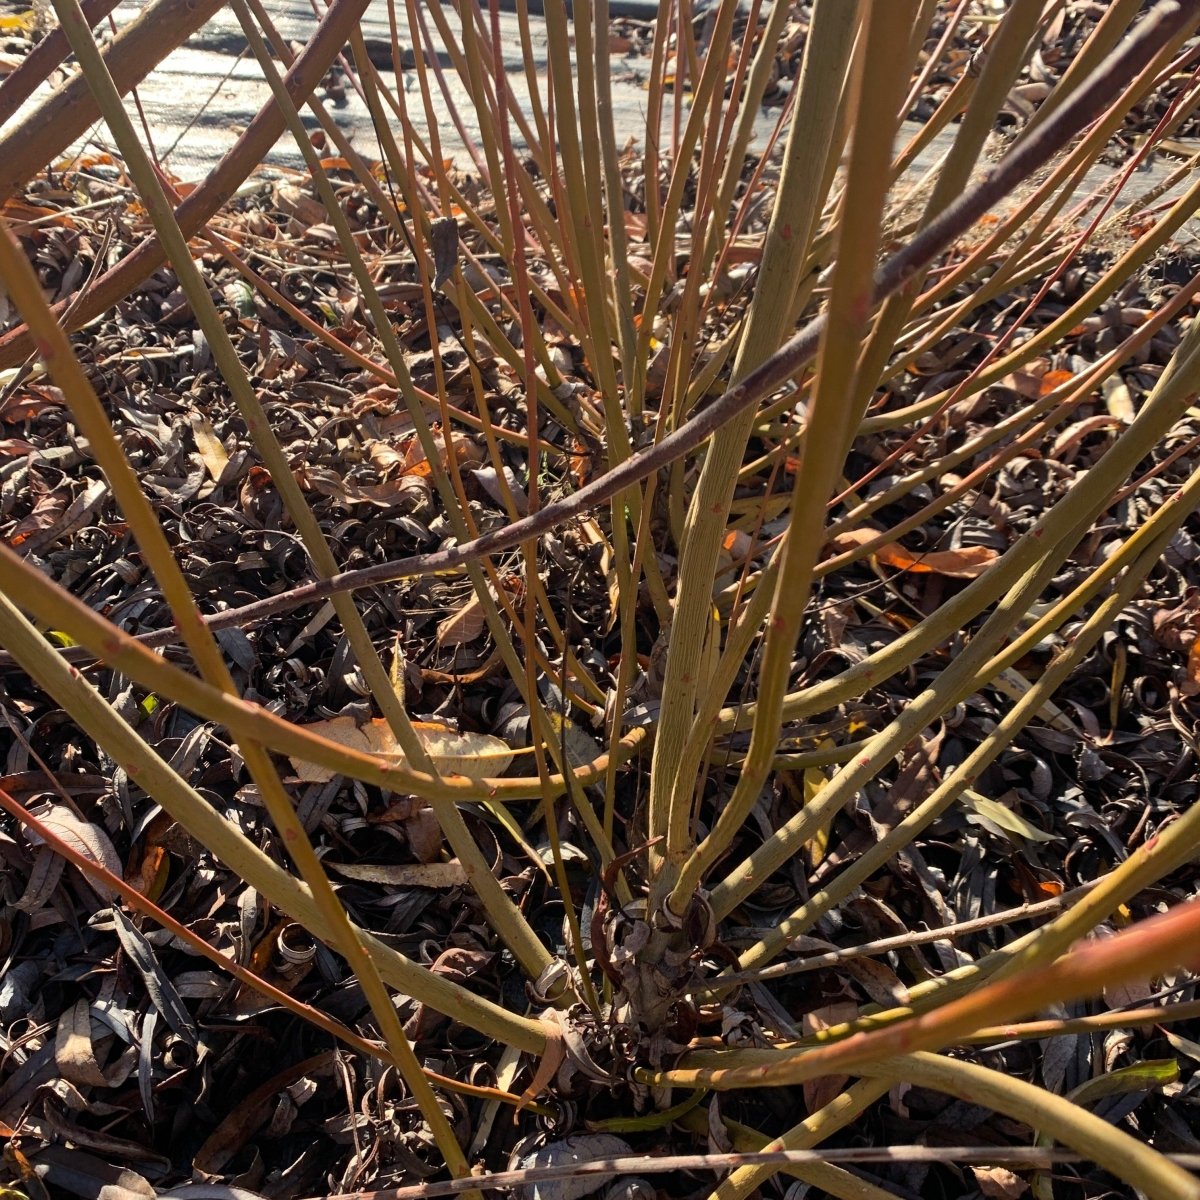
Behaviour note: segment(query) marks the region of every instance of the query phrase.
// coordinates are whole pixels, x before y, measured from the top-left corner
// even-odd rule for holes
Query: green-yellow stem
[[[910,36],[915,3],[894,1],[868,5],[863,50],[854,63],[858,88],[845,203],[828,306],[828,324],[821,344],[802,465],[799,469],[759,675],[758,714],[737,785],[708,837],[693,851],[691,839],[692,778],[677,777],[670,805],[665,880],[673,883],[666,906],[682,915],[708,869],[720,857],[757,802],[778,745],[783,704],[791,674],[795,644],[806,608],[816,562],[824,541],[824,508],[841,476],[841,465],[860,414],[846,399],[854,393],[856,358],[872,314],[872,274],[878,249],[886,194],[886,180],[898,107],[909,77],[909,61],[890,49]],[[865,86],[864,61],[873,65]]]

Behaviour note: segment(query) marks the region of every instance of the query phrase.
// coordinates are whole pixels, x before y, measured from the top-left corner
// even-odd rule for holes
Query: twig
[[[1086,1162],[1084,1155],[1048,1147],[946,1146],[905,1146],[695,1154],[655,1157],[635,1155],[520,1169],[396,1188],[323,1195],[318,1200],[427,1200],[431,1197],[453,1195],[472,1188],[497,1189],[563,1179],[574,1179],[589,1176],[644,1175],[680,1171],[724,1171],[738,1167],[774,1165],[898,1163],[971,1163],[1045,1169],[1060,1164]],[[1200,1154],[1171,1154],[1164,1156],[1172,1162],[1188,1169],[1200,1168]]]
[[[912,932],[754,970],[743,971],[721,977],[722,984],[758,982],[834,966],[850,959],[881,954],[938,941],[948,940],[993,927],[1057,913],[1085,895],[1095,884],[1088,884],[1046,901],[1028,904],[935,929]]]

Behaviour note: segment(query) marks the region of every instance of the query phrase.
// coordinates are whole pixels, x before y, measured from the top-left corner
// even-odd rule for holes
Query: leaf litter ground
[[[80,876],[5,821],[0,1119],[16,1134],[6,1165],[26,1194],[148,1195],[190,1178],[224,1180],[279,1199],[414,1182],[439,1175],[437,1149],[393,1071],[331,1046],[327,1036],[216,972],[168,933],[98,896]],[[1029,927],[1030,918],[979,929],[977,919],[1022,904],[1051,912],[1064,894],[1103,874],[1194,800],[1200,655],[1200,531],[1194,522],[1179,533],[1144,589],[1057,696],[967,795],[794,950],[804,956],[973,921],[960,937],[882,951],[743,989],[710,1036],[747,1046],[822,1028],[869,1001],[895,1001],[907,984],[978,958]],[[307,559],[230,403],[172,273],[165,268],[73,341],[207,613],[269,597],[308,580]],[[4,788],[228,955],[341,1020],[369,1029],[366,1005],[342,961],[278,914],[178,828],[6,660],[0,664]],[[396,389],[320,342],[247,284],[220,255],[201,248],[205,269],[247,369],[339,560],[348,570],[437,548],[451,533]],[[1095,461],[1143,401],[1180,337],[1168,326],[1115,382],[1004,467],[992,482],[873,557],[824,577],[798,651],[794,680],[817,681],[887,644],[1010,545]],[[525,978],[495,940],[427,810],[411,800],[299,769],[288,784],[352,915],[413,959],[521,1012],[529,1003]],[[0,536],[93,607],[137,635],[164,629],[170,618],[57,391],[37,368],[9,373],[0,392]],[[408,710],[431,726],[526,745],[529,714],[502,669],[465,582],[433,578],[360,592],[360,609],[380,648],[401,647]],[[498,477],[475,430],[471,371],[479,371],[495,422],[523,445],[525,408],[517,381],[481,344],[467,345],[447,306],[429,331],[410,254],[347,174],[340,197],[370,256],[418,386],[435,392],[433,341],[440,350],[450,400],[463,414],[448,439],[480,531],[506,523]],[[973,1048],[979,1061],[1074,1095],[1113,1069],[1170,1060],[1089,1105],[1164,1150],[1200,1151],[1195,1084],[1200,1030],[1176,1027]],[[825,842],[771,879],[720,928],[720,942],[736,951],[865,850],[996,726],[1012,699],[998,690],[974,696],[921,738],[835,822]],[[367,360],[384,360],[308,181],[280,171],[234,202],[214,224],[270,285]],[[1181,251],[1163,256],[1054,351],[902,448],[897,433],[859,439],[848,469],[868,499],[1094,361],[1190,278],[1198,264]],[[340,629],[328,608],[313,605],[220,636],[241,693],[298,722],[369,721],[374,715]],[[97,161],[40,179],[8,210],[51,298],[73,295],[95,266],[124,254],[146,230],[115,163]],[[272,856],[284,855],[226,734],[99,668],[86,674],[177,770]],[[615,1083],[580,1081],[545,1114],[494,1115],[480,1099],[445,1094],[461,1143],[488,1169],[504,1168],[523,1139],[611,1133],[636,1103],[615,1060]],[[562,530],[539,546],[540,571],[577,658],[603,685],[614,671],[604,513],[585,527]],[[1030,1132],[986,1110],[910,1087],[892,1091],[831,1145],[1028,1144]],[[511,806],[512,825],[475,811],[467,820],[494,869],[553,951],[564,951],[563,912],[544,871],[546,832],[534,804]],[[1195,468],[1200,409],[1193,409],[1142,467],[1146,476],[1081,543],[1047,593],[1066,594]],[[518,1090],[529,1081],[488,1038],[413,1001],[401,1001],[408,1031],[427,1067],[464,1081]],[[858,700],[788,732],[786,748],[811,759],[882,728],[956,650],[953,642]],[[961,380],[1034,293],[1016,288],[951,332],[901,380],[886,403],[908,405]],[[1021,1195],[1026,1178],[919,1163],[860,1169],[901,1196]],[[819,1080],[800,1097],[784,1090],[722,1098],[721,1115],[773,1135],[821,1099]],[[547,419],[543,502],[574,488],[599,449]],[[779,772],[733,851],[739,859],[804,802],[805,767]],[[642,605],[635,717],[652,717],[661,693],[662,636],[649,603]],[[547,329],[578,425],[596,432],[594,391],[577,346]],[[558,818],[578,907],[597,903],[586,837],[565,809]],[[1095,281],[1102,252],[1067,273],[1018,332],[1034,332]],[[681,1125],[622,1136],[635,1150],[721,1149],[717,1134]],[[645,774],[636,762],[620,774],[618,852],[636,845]],[[786,466],[773,478],[749,478],[736,507],[764,514],[764,539],[791,483]],[[754,229],[747,264],[733,264],[711,337],[731,328],[752,285]],[[1069,5],[1047,57],[1073,55],[1098,6]],[[1194,893],[1195,873],[1185,869],[1129,906],[1136,917]],[[575,762],[599,755],[599,737],[584,705],[563,726]],[[943,474],[875,516],[886,529],[957,482]],[[708,1178],[690,1174],[620,1185],[622,1190],[706,1195]],[[1022,122],[1039,100],[1037,63],[1006,107],[1006,121]],[[728,793],[734,768],[715,767],[703,801],[706,821]],[[1071,1167],[1072,1195],[1113,1191],[1103,1172]],[[1047,643],[1017,665],[1013,688],[1038,677],[1055,647]],[[1130,990],[1061,1015],[1143,1003],[1151,993]],[[515,600],[526,583],[516,557],[501,563],[501,587]],[[655,525],[665,577],[675,568],[665,511]],[[730,581],[743,556],[764,552],[747,538],[730,542]],[[1155,995],[1189,1001],[1196,987],[1182,976]],[[1125,130],[1130,139],[1155,122],[1163,96]],[[486,211],[483,187],[465,173],[457,182]],[[557,676],[541,675],[546,698],[561,710]],[[505,473],[523,490],[521,454],[510,454]],[[746,745],[736,734],[719,748],[728,760]],[[786,80],[804,32],[779,63]]]

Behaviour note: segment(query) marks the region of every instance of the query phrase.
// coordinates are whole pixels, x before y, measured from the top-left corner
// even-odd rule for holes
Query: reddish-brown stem
[[[0,136],[0,199],[5,199],[80,136],[99,118],[99,108],[82,74],[76,74]],[[156,0],[123,29],[103,56],[119,93],[124,94],[143,80],[162,60],[211,18],[222,5],[222,0]]]
[[[56,27],[48,32],[33,48],[17,67],[0,84],[0,127],[8,122],[21,106],[64,60],[70,51],[62,29]],[[98,24],[116,8],[120,0],[86,0],[81,7],[89,24]]]
[[[209,176],[175,210],[176,220],[186,237],[196,234],[229,198],[284,132],[284,116],[270,100],[259,112]],[[333,0],[319,27],[284,79],[294,105],[300,106],[319,83],[367,7],[368,0]],[[96,281],[82,298],[72,297],[52,308],[59,320],[65,319],[68,303],[73,304],[68,330],[78,329],[121,299],[164,262],[165,253],[157,237],[150,237]],[[24,324],[0,338],[0,369],[21,363],[35,348]],[[0,153],[6,171],[0,177],[0,195],[4,190],[5,180],[13,177],[11,166]],[[200,0],[170,0],[186,9]],[[202,0],[213,11],[221,0]],[[37,167],[44,163],[46,152],[42,146]]]

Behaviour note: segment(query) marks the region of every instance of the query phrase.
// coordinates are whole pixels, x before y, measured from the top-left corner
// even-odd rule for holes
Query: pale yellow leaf
[[[426,751],[433,760],[439,772],[457,774],[476,780],[501,775],[513,760],[513,754],[507,743],[495,736],[477,733],[455,731],[451,727],[435,723],[416,723],[414,728]]]
[[[984,1196],[997,1198],[997,1200],[1016,1200],[1028,1190],[1028,1183],[1009,1169],[1002,1167],[984,1167],[972,1166],[972,1170],[980,1190]]]
[[[194,439],[202,462],[214,482],[220,481],[229,463],[229,456],[210,422],[202,413],[194,410],[190,413],[190,422]]]
[[[1131,424],[1136,414],[1130,390],[1120,375],[1115,373],[1103,379],[1101,386],[1105,401],[1105,406],[1110,415],[1127,424]]]
[[[827,821],[819,826],[806,846],[810,867],[815,869],[824,858],[828,848],[829,832],[829,825]],[[828,782],[827,775],[817,767],[804,768],[803,777],[803,794],[805,806],[811,805]],[[830,739],[820,739],[819,748],[826,748],[832,746]]]
[[[343,747],[363,753],[372,753],[372,747],[367,735],[350,717],[339,717],[328,720],[308,724],[302,727],[310,733]],[[302,782],[326,782],[336,773],[324,767],[294,757],[289,760]]]
[[[414,723],[414,731],[439,773],[460,775],[475,780],[501,775],[512,761],[513,753],[505,742],[493,736],[475,733],[462,733],[440,723]],[[362,753],[379,755],[392,764],[403,766],[407,761],[386,721],[379,717],[360,727],[349,716],[303,725],[307,731],[339,745]],[[294,756],[290,761],[302,782],[325,782],[336,773]]]

